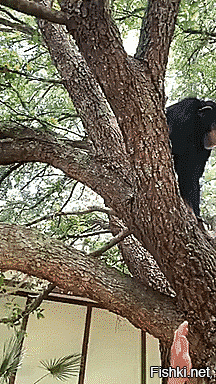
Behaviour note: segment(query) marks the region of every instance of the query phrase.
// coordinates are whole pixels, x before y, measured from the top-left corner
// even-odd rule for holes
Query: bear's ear
[[[203,107],[198,109],[198,116],[203,117],[204,116],[206,111],[214,109],[213,108],[213,107],[209,105],[207,105]]]

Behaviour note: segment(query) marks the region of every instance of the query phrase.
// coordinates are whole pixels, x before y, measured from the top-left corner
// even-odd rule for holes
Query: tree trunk
[[[164,76],[179,5],[179,0],[150,0],[142,28],[136,58],[129,57],[124,50],[118,31],[111,19],[107,5],[104,1],[84,0],[77,2],[62,0],[61,5],[61,16],[64,12],[66,28],[76,41],[79,51],[63,27],[55,26],[46,21],[39,21],[40,29],[47,47],[80,116],[89,139],[84,150],[51,134],[41,133],[15,126],[10,122],[1,126],[5,136],[0,142],[0,154],[1,164],[10,164],[14,162],[37,161],[46,162],[62,170],[69,176],[83,182],[103,197],[107,206],[113,210],[115,215],[130,232],[132,236],[121,243],[122,254],[131,272],[140,280],[139,293],[142,299],[146,289],[153,294],[154,300],[160,296],[162,302],[175,306],[175,319],[188,319],[190,326],[189,337],[193,366],[197,368],[215,367],[216,337],[215,321],[216,305],[216,255],[214,243],[198,224],[197,220],[188,210],[180,196],[171,158],[168,130],[165,113]],[[63,252],[65,258],[57,256],[48,239],[42,242],[46,257],[39,252],[36,241],[30,241],[32,249],[31,262],[27,262],[23,252],[31,254],[30,249],[21,244],[14,234],[14,227],[4,227],[13,242],[19,244],[17,256],[12,256],[2,227],[3,241],[2,268],[15,268],[47,279],[68,290],[78,291],[100,302],[107,308],[127,317],[133,324],[149,331],[161,340],[162,359],[167,365],[167,352],[163,346],[171,342],[170,332],[166,329],[167,317],[162,308],[164,326],[161,327],[157,308],[151,308],[151,317],[145,312],[146,318],[138,312],[141,304],[135,296],[124,297],[125,291],[120,291],[124,284],[131,288],[131,279],[116,288],[117,277],[110,272],[108,282],[103,276],[104,270],[100,264],[74,250],[68,261],[68,252],[57,243],[56,250]],[[143,256],[144,249],[154,257],[158,277],[165,285],[169,294],[176,293],[175,300],[143,287],[150,282]],[[24,245],[31,234],[23,228],[23,235],[19,232]],[[46,242],[53,251],[51,255],[46,247]],[[216,375],[213,371],[212,383],[216,381]],[[122,304],[117,295],[121,292]],[[157,327],[152,323],[157,319]],[[76,270],[72,265],[76,261]]]

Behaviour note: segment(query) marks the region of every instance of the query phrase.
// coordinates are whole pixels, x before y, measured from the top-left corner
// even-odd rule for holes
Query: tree
[[[171,158],[165,111],[165,99],[164,83],[170,45],[172,40],[179,8],[180,0],[149,0],[142,22],[139,42],[134,59],[127,55],[124,49],[118,29],[111,16],[109,5],[105,1],[83,0],[79,2],[67,0],[60,2],[61,10],[57,7],[51,11],[50,2],[36,3],[25,0],[1,0],[0,4],[39,18],[38,24],[41,35],[60,76],[50,82],[56,85],[62,84],[66,88],[84,128],[85,134],[81,141],[56,132],[55,127],[47,126],[37,114],[30,120],[20,113],[17,119],[6,116],[0,127],[0,161],[9,173],[26,163],[45,163],[63,171],[65,175],[86,185],[103,198],[109,218],[110,228],[115,238],[114,243],[119,242],[122,256],[132,276],[123,275],[113,268],[109,268],[97,257],[103,251],[86,253],[37,231],[19,225],[2,222],[0,226],[0,266],[2,270],[15,269],[49,281],[68,291],[91,298],[101,303],[106,308],[125,317],[137,327],[146,330],[160,340],[162,362],[165,367],[168,363],[168,357],[174,331],[179,323],[187,319],[190,327],[189,337],[193,366],[197,368],[211,367],[212,379],[206,382],[216,383],[215,366],[216,336],[215,322],[216,304],[215,283],[215,242],[189,211],[180,196]],[[5,67],[1,68],[7,81],[8,76],[25,75],[22,71]],[[27,32],[31,38],[41,39],[31,25]],[[21,99],[23,108],[31,114],[17,91],[16,98]],[[161,286],[167,287],[161,292],[155,289]],[[24,34],[26,25],[19,26]],[[152,284],[152,269],[156,281]],[[157,263],[153,265],[152,256]],[[62,113],[65,119],[64,105]]]

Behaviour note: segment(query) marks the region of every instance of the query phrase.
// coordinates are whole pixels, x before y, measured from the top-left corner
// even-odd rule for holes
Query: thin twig
[[[38,77],[34,77],[24,72],[19,71],[15,70],[12,70],[4,66],[5,67],[0,67],[0,72],[7,73],[12,73],[17,74],[21,76],[24,76],[30,80],[35,81],[50,83],[55,84],[63,84],[62,81],[63,80],[53,79],[47,79]]]
[[[2,182],[15,170],[22,166],[24,164],[19,163],[11,166],[10,167],[10,168],[6,170],[2,176],[0,178],[0,186]]]
[[[123,240],[123,239],[131,234],[131,231],[128,229],[124,229],[126,230],[121,231],[118,235],[111,239],[112,240],[104,245],[104,246],[97,250],[93,252],[89,253],[89,256],[99,256]]]
[[[61,216],[80,215],[88,214],[96,211],[101,212],[108,214],[114,214],[114,211],[110,209],[106,208],[105,208],[94,206],[91,207],[86,209],[86,210],[66,212],[56,212],[42,217],[34,220],[32,222],[24,224],[27,226],[27,227],[38,223],[45,220],[51,220],[57,217]]]
[[[34,299],[28,307],[20,314],[15,318],[13,319],[13,323],[15,323],[21,319],[25,318],[27,316],[39,307],[44,299],[46,299],[49,293],[54,289],[56,285],[52,283],[50,283],[46,289]],[[2,318],[1,320],[0,318],[0,323],[6,323],[11,322],[11,320],[7,318]]]

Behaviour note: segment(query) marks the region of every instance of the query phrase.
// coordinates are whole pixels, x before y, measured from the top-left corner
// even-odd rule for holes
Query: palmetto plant
[[[41,381],[41,380],[49,375],[61,381],[65,381],[71,377],[72,376],[76,376],[79,372],[81,361],[81,355],[79,354],[72,354],[67,356],[56,359],[56,358],[40,362],[42,365],[48,372],[40,378],[33,384],[35,384]]]
[[[55,358],[48,360],[42,361],[40,362],[44,369],[46,369],[47,373],[38,379],[34,384],[39,383],[43,379],[48,376],[50,376],[61,381],[67,381],[71,376],[75,376],[79,373],[81,361],[81,354],[72,354],[59,358]],[[21,351],[22,345],[22,340],[15,336],[13,336],[5,343],[3,349],[2,358],[0,361],[0,384],[10,384],[10,378],[14,376],[17,370],[21,365],[22,355]]]
[[[21,350],[22,340],[15,336],[13,336],[5,343],[3,347],[2,358],[0,362],[0,383],[9,383],[10,378],[14,375],[21,364],[22,355]]]

